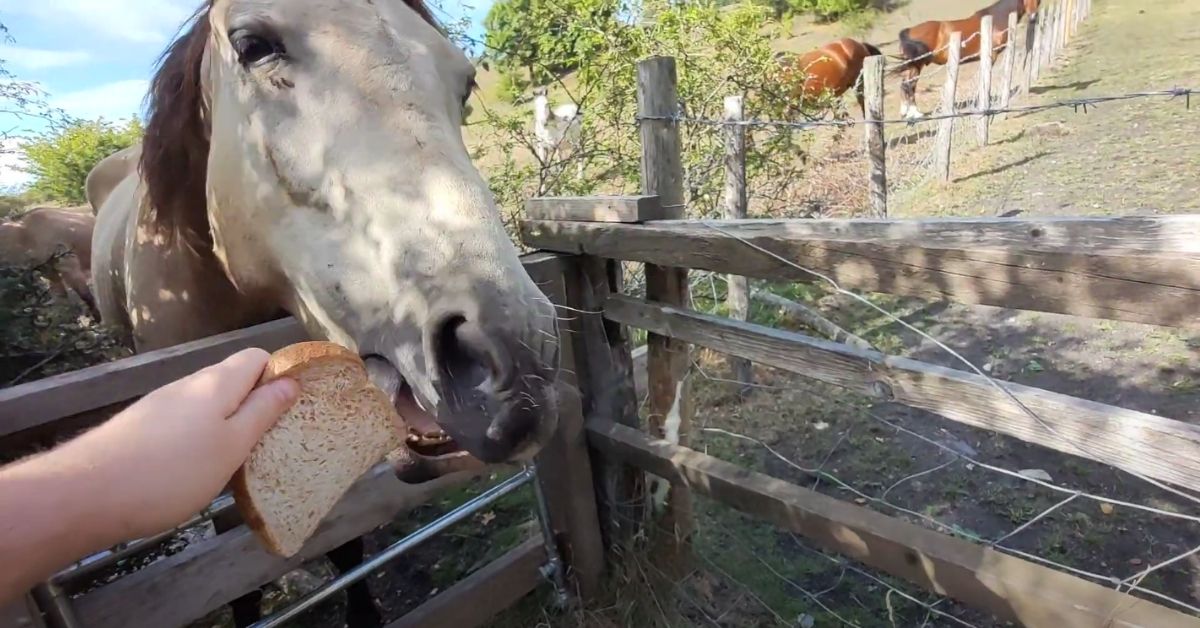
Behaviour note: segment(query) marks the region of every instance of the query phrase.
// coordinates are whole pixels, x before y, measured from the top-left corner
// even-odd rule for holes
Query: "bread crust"
[[[333,342],[321,341],[309,341],[289,345],[272,353],[261,377],[258,387],[283,376],[295,377],[309,369],[329,363],[341,363],[353,367],[361,376],[364,382],[369,383],[365,364],[357,354]],[[231,487],[236,507],[247,525],[271,553],[285,557],[292,555],[283,548],[282,542],[271,530],[257,507],[256,501],[250,491],[248,473],[249,459],[235,473],[231,481]],[[395,413],[390,400],[378,389],[370,385],[368,393],[382,406],[386,406],[390,412]],[[308,394],[302,387],[301,396]]]

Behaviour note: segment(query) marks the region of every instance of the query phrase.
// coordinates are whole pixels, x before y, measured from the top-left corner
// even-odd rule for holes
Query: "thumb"
[[[246,397],[236,411],[227,419],[237,434],[244,453],[246,456],[262,436],[295,402],[299,396],[300,390],[298,383],[289,378],[279,378],[255,389]]]

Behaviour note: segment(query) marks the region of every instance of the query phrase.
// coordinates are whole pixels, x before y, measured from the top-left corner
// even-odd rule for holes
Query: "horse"
[[[865,117],[863,84],[859,79],[865,58],[883,54],[876,46],[850,38],[840,38],[801,55],[790,58],[786,56],[780,61],[780,81],[787,89],[787,97],[797,104],[792,109],[801,109],[813,107],[825,96],[839,97],[853,85],[860,109]]]
[[[948,61],[950,36],[955,32],[961,33],[960,63],[971,63],[979,60],[982,43],[979,33],[983,16],[990,15],[994,19],[990,47],[993,60],[1008,44],[1011,34],[1007,29],[1008,14],[1016,12],[1019,21],[1027,14],[1034,20],[1041,0],[997,0],[992,4],[977,11],[967,18],[944,21],[931,20],[900,30],[899,35],[902,62],[889,72],[902,75],[900,117],[907,119],[916,119],[925,116],[917,107],[915,99],[917,81],[922,69],[930,63],[944,66]]]
[[[49,282],[51,290],[58,297],[65,298],[69,288],[81,299],[94,319],[100,318],[89,282],[91,278],[91,250],[95,220],[85,207],[36,207],[0,224],[0,265],[38,267]]]
[[[99,203],[92,253],[96,299],[103,321],[124,330],[137,353],[162,348],[292,315],[311,336],[342,344],[362,355],[373,380],[390,395],[410,430],[399,459],[466,457],[484,464],[528,460],[545,444],[557,425],[558,321],[553,305],[526,272],[485,181],[472,162],[460,131],[468,99],[475,89],[475,68],[419,0],[204,0],[160,57],[150,83],[145,130],[136,166],[116,182],[96,186],[89,197]],[[382,621],[364,580],[348,590],[350,626],[378,626]],[[362,561],[361,538],[328,555],[341,571]],[[247,625],[259,615],[255,593],[232,602],[237,625]]]
[[[88,173],[85,183],[85,195],[94,215],[99,210],[110,191],[136,168],[140,159],[141,149],[141,143],[139,142],[105,157],[98,162]]]

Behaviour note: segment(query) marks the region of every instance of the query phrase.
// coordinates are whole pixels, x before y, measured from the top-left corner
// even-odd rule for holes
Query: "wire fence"
[[[1193,494],[1128,471],[1116,474],[1117,484],[1107,487],[1087,478],[1105,472],[1102,464],[1084,463],[1088,473],[1070,474],[1075,482],[1060,481],[1019,464],[1035,448],[994,434],[1004,452],[987,454],[950,446],[934,429],[987,438],[989,433],[925,417],[905,422],[856,397],[809,385],[750,383],[753,389],[770,393],[820,400],[858,418],[822,453],[805,452],[794,444],[804,439],[800,426],[767,426],[769,437],[738,428],[726,407],[698,420],[695,446],[755,467],[750,451],[759,452],[758,465],[790,480],[806,478],[816,487],[1006,553],[1200,615],[1187,570],[1200,552],[1200,500]],[[685,137],[744,128],[751,148],[776,132],[844,132],[867,124],[908,131],[888,140],[889,189],[927,178],[927,167],[935,161],[922,126],[951,120],[952,144],[965,142],[964,123],[1004,116],[1015,118],[1051,110],[1085,115],[1110,104],[1134,101],[1164,101],[1190,110],[1191,96],[1200,90],[1179,86],[999,107],[995,98],[978,101],[978,86],[959,79],[952,107],[917,119],[893,118],[788,120],[768,118],[731,119],[691,115],[638,116],[635,121],[666,121],[678,125]],[[891,625],[907,625],[892,614],[894,599],[920,607],[922,627],[935,619],[959,625],[991,625],[988,619],[960,608],[954,602],[909,589],[847,561],[812,548],[793,535],[786,535],[787,544],[832,566],[831,581],[802,580],[769,561],[770,551],[781,546],[779,537],[767,548],[745,544],[743,530],[730,530],[728,521],[716,521],[709,532],[720,538],[706,547],[715,553],[723,545],[736,547],[765,574],[843,626],[871,625],[823,602],[854,577],[875,584]],[[862,198],[871,190],[861,170],[862,150],[804,154],[796,180],[757,181],[749,188],[754,201],[791,208],[788,217],[860,211],[867,203],[850,200],[831,205],[827,197]],[[953,475],[988,476],[1020,509],[1005,528],[977,532],[930,506],[927,493],[910,490],[915,484]],[[899,474],[881,467],[886,482],[840,471],[836,463],[855,429],[870,429],[923,449],[912,458],[929,462]],[[776,260],[821,279],[830,294],[873,312],[952,359],[954,366],[980,375],[1023,412],[1048,430],[1054,429],[995,378],[987,368],[928,331],[911,324],[871,298],[843,289],[830,279],[775,255]],[[1104,526],[1104,545],[1116,543],[1119,524],[1131,530],[1152,530],[1180,542],[1163,543],[1143,538],[1119,550],[1133,555],[1108,563],[1092,554],[1073,556],[1051,542],[1078,514],[1095,519],[1123,522]],[[687,216],[702,221],[718,214],[720,204],[700,198],[713,192],[702,183],[718,178],[724,163],[716,154],[686,170]],[[723,577],[781,625],[805,625],[762,591],[762,582],[748,582],[726,563],[699,552],[706,569]],[[726,275],[694,271],[689,274],[691,307],[720,314],[725,297]],[[704,625],[730,625],[724,615],[686,584],[696,573],[669,583]],[[711,387],[747,387],[747,382],[723,376],[697,358],[690,371]],[[626,264],[626,293],[645,294],[640,264]],[[848,162],[858,168],[844,182],[826,175]],[[749,242],[745,242],[747,255],[774,255]],[[1031,52],[1027,44],[1017,77],[1024,77]],[[837,324],[866,337],[864,330],[842,319]],[[1007,42],[1017,55],[1020,28]],[[1089,443],[1076,443],[1080,454],[1089,454]],[[921,78],[926,81],[945,69],[944,65]],[[658,599],[656,606],[663,612],[667,602]],[[654,567],[641,567],[651,577]],[[1012,448],[1029,447],[1014,455]]]

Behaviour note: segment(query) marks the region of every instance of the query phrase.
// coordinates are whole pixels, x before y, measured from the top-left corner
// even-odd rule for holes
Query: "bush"
[[[94,121],[75,121],[40,136],[26,143],[22,149],[28,164],[26,171],[35,177],[30,189],[31,195],[38,200],[77,205],[86,203],[85,184],[88,173],[101,159],[140,140],[143,130],[140,121],[135,118],[120,126],[100,120]]]
[[[73,297],[67,302],[55,298],[41,273],[41,267],[0,266],[0,348],[0,387],[31,381],[51,375],[66,372],[129,355],[129,351],[88,316],[86,308]],[[56,263],[55,257],[45,263]]]

